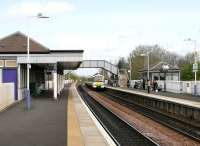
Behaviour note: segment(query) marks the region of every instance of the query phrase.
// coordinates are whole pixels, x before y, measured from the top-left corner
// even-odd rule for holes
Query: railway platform
[[[182,104],[188,106],[196,108],[200,108],[200,97],[195,97],[191,95],[187,94],[182,94],[166,92],[156,92],[150,91],[152,92],[148,94],[146,90],[141,90],[133,89],[123,88],[111,87],[107,86],[106,88],[108,88],[121,91],[124,92],[136,94],[148,97],[157,99],[166,101],[173,102],[178,104]]]
[[[76,89],[75,84],[73,84],[70,89],[70,91],[68,99],[68,128],[67,132],[68,134],[67,141],[67,145],[70,146],[96,146],[109,146],[108,135],[107,136],[103,128],[97,125],[98,123],[95,119],[91,114],[89,110],[85,105],[78,93]]]
[[[136,104],[141,105],[157,112],[161,112],[169,116],[177,118],[181,120],[189,123],[198,127],[200,127],[199,123],[200,121],[200,102],[197,98],[199,97],[193,97],[190,101],[189,97],[180,96],[180,95],[175,96],[177,94],[171,94],[173,96],[169,96],[170,94],[165,93],[159,92],[161,93],[151,94],[145,93],[146,91],[141,92],[140,90],[134,90],[122,88],[110,87],[107,86],[106,88],[109,92],[113,92],[118,95],[121,96],[129,98],[130,100]]]
[[[50,97],[43,96],[36,98],[32,98],[31,110],[26,109],[25,101],[21,101],[7,108],[0,112],[0,146],[66,146],[66,141],[67,133],[66,128],[67,122],[66,109],[68,92],[65,88],[57,101]]]
[[[32,98],[32,105],[30,110],[26,109],[25,101],[21,101],[1,111],[0,112],[0,145],[9,146],[60,146],[106,146],[111,145],[107,142],[108,138],[105,138],[106,134],[100,126],[97,127],[94,121],[81,100],[75,87],[72,83],[71,88],[68,84],[61,93],[56,101],[52,98],[52,94],[46,93],[36,97]]]
[[[193,96],[192,94],[180,93],[165,92],[161,91],[157,92],[151,91],[150,94],[159,95],[169,97],[183,99],[193,101],[200,102],[200,96]],[[132,88],[128,90],[132,90],[138,92],[138,91],[140,92],[147,93],[147,90],[139,89],[134,89],[133,90]]]

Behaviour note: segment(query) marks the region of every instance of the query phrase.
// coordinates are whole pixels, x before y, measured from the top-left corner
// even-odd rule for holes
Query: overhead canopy
[[[51,50],[41,44],[30,38],[30,62],[28,63],[35,64],[40,64],[43,66],[49,67],[54,66],[51,64],[56,64],[60,66],[64,69],[75,69],[79,67],[82,61],[83,54],[83,50]],[[9,58],[12,59],[16,59],[18,64],[26,64],[27,62],[27,36],[19,31],[1,39],[0,42],[0,59],[5,59]]]
[[[1,39],[0,42],[0,53],[6,53],[4,54],[13,53],[26,53],[27,51],[27,36],[24,34],[20,32],[16,32],[12,34]],[[49,53],[50,50],[46,47],[32,39],[31,37],[30,40],[30,53]]]

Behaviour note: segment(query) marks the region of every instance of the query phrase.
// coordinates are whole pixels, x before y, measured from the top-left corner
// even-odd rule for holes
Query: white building
[[[57,100],[57,96],[64,87],[64,77],[63,72],[64,70],[75,69],[79,67],[82,61],[83,54],[83,50],[51,50],[30,38],[30,62],[31,66],[30,73],[30,90],[32,94],[36,91],[40,89],[41,90],[48,90],[50,87],[53,92],[52,96]],[[0,83],[14,83],[14,92],[15,100],[21,100],[24,96],[24,90],[26,89],[27,85],[27,36],[20,32],[15,33],[5,37],[0,40]],[[48,86],[47,84],[50,79],[52,80],[52,87]]]
[[[166,72],[166,80],[179,81],[180,81],[180,68],[179,70],[178,66],[174,66],[164,62],[159,62],[159,63],[152,65],[149,67],[149,79],[152,80],[165,80],[165,71],[164,73],[162,66],[163,68],[163,65],[170,67],[169,68]],[[147,79],[148,68],[146,66],[144,69],[140,71],[142,74],[142,78]]]

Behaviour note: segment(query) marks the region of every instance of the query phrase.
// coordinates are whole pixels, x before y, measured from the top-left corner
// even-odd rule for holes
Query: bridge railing
[[[112,73],[113,74],[118,75],[118,67],[115,65],[114,65],[111,63],[105,60],[83,60],[81,66],[80,64],[80,68],[102,68]]]

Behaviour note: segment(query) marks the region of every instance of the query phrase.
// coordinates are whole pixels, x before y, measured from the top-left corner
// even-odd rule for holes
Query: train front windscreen
[[[95,76],[94,78],[94,82],[103,82],[103,76]]]

